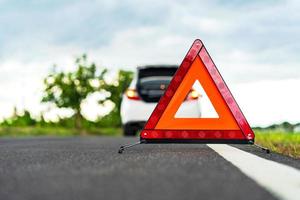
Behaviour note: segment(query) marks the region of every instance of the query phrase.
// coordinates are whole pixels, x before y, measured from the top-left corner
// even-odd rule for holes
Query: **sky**
[[[300,3],[295,0],[257,0],[251,1],[235,0],[187,1],[153,0],[149,1],[135,0],[128,1],[106,0],[97,1],[93,0],[72,1],[68,0],[0,0],[0,117],[10,116],[14,106],[28,109],[36,114],[47,108],[39,103],[42,92],[42,80],[51,70],[55,63],[60,70],[74,70],[74,61],[76,57],[84,53],[99,66],[103,66],[114,70],[121,69],[129,69],[134,70],[137,65],[150,64],[180,64],[185,54],[194,40],[198,37],[202,40],[251,125],[256,126],[264,126],[285,121],[295,123],[300,121],[300,94],[299,90],[300,82],[300,14]],[[94,118],[103,108],[95,109],[95,102],[89,102],[91,106],[87,106],[84,111],[88,118]]]

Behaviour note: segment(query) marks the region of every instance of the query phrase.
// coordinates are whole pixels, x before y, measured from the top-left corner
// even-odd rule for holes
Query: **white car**
[[[160,98],[164,93],[178,67],[171,65],[152,65],[150,66],[138,67],[134,78],[129,87],[123,95],[121,106],[121,116],[123,128],[123,132],[125,136],[135,136],[139,130],[141,130],[153,111]],[[182,104],[177,112],[175,117],[200,117],[201,115],[199,96],[199,93],[192,89],[191,91]]]

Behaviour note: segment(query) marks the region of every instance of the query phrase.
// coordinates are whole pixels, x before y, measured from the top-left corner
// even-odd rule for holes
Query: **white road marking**
[[[246,152],[234,147],[228,145],[220,144],[207,144],[211,148],[224,158],[242,171],[242,172],[255,181],[261,186],[268,190],[275,196],[281,199],[292,200],[300,200],[300,170],[294,168],[286,165],[262,158],[253,154]],[[251,191],[248,192],[251,194]]]

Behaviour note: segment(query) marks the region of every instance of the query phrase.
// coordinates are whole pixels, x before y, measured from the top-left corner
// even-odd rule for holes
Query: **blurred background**
[[[121,127],[120,108],[123,94],[134,77],[137,66],[166,64],[171,65],[179,65],[194,39],[201,38],[249,122],[257,134],[257,141],[272,148],[293,156],[299,156],[300,146],[300,95],[299,91],[300,81],[299,57],[300,45],[298,41],[300,37],[299,15],[300,3],[295,0],[244,1],[240,0],[227,1],[223,0],[201,1],[140,1],[88,0],[84,1],[54,0],[26,1],[0,0],[0,127],[0,135],[4,137],[96,135],[122,135]]]

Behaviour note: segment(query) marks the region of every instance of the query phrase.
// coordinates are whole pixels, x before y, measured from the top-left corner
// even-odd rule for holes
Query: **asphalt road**
[[[44,200],[51,199],[59,200],[64,199],[128,199],[132,200],[137,199],[181,199],[252,199],[276,199],[272,194],[240,171],[239,169],[223,158],[206,145],[202,144],[152,144],[141,145],[128,150],[121,155],[117,153],[118,147],[122,144],[134,142],[137,138],[79,137],[75,138],[48,138],[26,139],[0,139],[0,199],[6,200],[15,199],[40,199]],[[284,163],[300,169],[300,161],[291,158],[273,153],[268,156],[255,147],[234,145],[236,147],[268,159]]]

